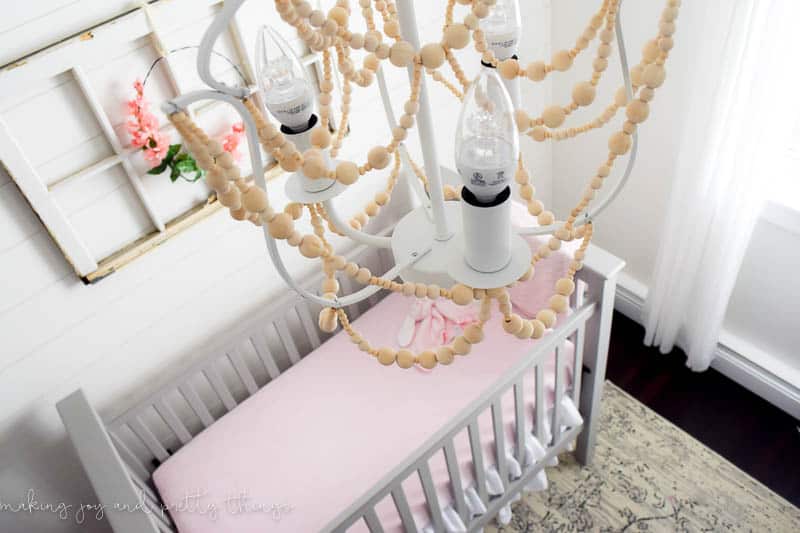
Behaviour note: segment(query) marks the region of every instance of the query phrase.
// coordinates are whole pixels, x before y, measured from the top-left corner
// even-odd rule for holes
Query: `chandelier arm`
[[[375,247],[391,249],[391,237],[374,235],[355,229],[348,223],[340,217],[338,212],[331,199],[323,201],[326,214],[337,230],[341,231],[344,235],[361,244]]]
[[[632,139],[631,151],[623,175],[608,195],[593,209],[585,214],[583,218],[575,223],[575,228],[590,222],[605,210],[618,196],[628,181],[635,163],[638,149],[638,133],[635,129],[631,135]],[[628,101],[632,101],[634,94],[630,73],[620,15],[622,0],[619,0],[618,9],[618,15],[615,20],[615,31],[618,44],[618,49],[624,84]],[[517,232],[521,235],[536,235],[551,234],[561,226],[564,222],[558,221],[550,225],[518,228]]]
[[[226,0],[223,4],[221,11],[216,15],[204,34],[199,46],[197,57],[197,68],[199,76],[208,86],[220,92],[239,98],[244,98],[250,94],[250,90],[246,87],[232,87],[216,79],[211,72],[211,57],[214,52],[214,46],[219,38],[228,28],[238,10],[245,0]]]

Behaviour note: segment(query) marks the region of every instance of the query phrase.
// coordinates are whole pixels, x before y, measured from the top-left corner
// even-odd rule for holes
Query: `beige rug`
[[[605,386],[602,422],[593,467],[581,468],[570,454],[561,455],[561,465],[547,470],[550,486],[547,491],[527,495],[513,506],[513,521],[498,531],[505,532],[664,532],[746,531],[759,532],[800,532],[800,510],[658,415],[610,383]],[[788,458],[790,468],[797,468],[796,458]],[[487,532],[497,532],[496,528],[488,527]]]

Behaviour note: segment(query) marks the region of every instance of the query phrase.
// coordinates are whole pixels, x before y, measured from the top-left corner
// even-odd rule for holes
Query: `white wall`
[[[46,504],[91,502],[95,500],[65,435],[54,407],[56,401],[81,386],[105,416],[117,413],[191,361],[193,355],[243,317],[285,289],[267,259],[261,234],[248,223],[236,223],[224,211],[197,225],[94,286],[85,286],[78,280],[9,177],[0,172],[0,361],[0,503],[18,504],[28,489],[35,489],[38,501]],[[128,2],[65,1],[50,0],[22,5],[16,1],[0,27],[0,43],[16,43],[11,55],[4,46],[1,64],[131,8]],[[377,97],[377,88],[355,92],[351,135],[342,156],[363,158],[363,149],[388,136]],[[108,531],[105,524],[92,521],[81,526],[43,512],[31,516],[0,511],[0,532]],[[437,121],[437,146],[443,163],[452,164],[452,138],[459,105],[443,88],[429,84],[437,116],[450,118]],[[543,2],[526,3],[526,20],[535,20],[539,29],[525,37],[526,46],[545,51],[548,20]],[[444,5],[416,2],[424,40],[438,38]],[[550,157],[546,148],[530,149],[526,156],[539,176],[540,196],[547,198]],[[372,192],[383,187],[384,179],[371,177],[341,201],[345,212],[354,212]],[[405,73],[393,69],[390,79],[398,110],[407,91]],[[288,266],[299,275],[317,266],[296,257]],[[284,205],[280,180],[271,188],[275,205]],[[60,24],[41,24],[46,13],[54,13]],[[531,106],[546,93],[538,93],[528,97]],[[468,72],[475,72],[477,64],[464,64]],[[409,143],[416,154],[418,142],[414,138]]]
[[[673,156],[677,149],[683,121],[692,93],[691,69],[695,68],[692,51],[703,45],[703,28],[691,20],[692,6],[687,1],[677,22],[674,48],[667,65],[667,81],[656,93],[648,120],[640,128],[640,150],[630,181],[617,200],[596,223],[596,242],[627,261],[626,273],[629,287],[646,291],[654,265],[660,232],[664,223],[671,178],[675,171]],[[800,262],[800,234],[764,218],[757,226],[729,306],[729,311],[724,324],[723,343],[800,388],[800,353],[798,349],[800,278],[797,273]],[[554,184],[554,202],[557,213],[565,213],[579,198],[586,181],[605,157],[609,129],[555,145],[553,158]],[[622,9],[622,19],[631,66],[639,62],[641,46],[654,35],[663,2],[642,2],[624,1]],[[585,25],[587,10],[578,0],[569,0],[553,4],[553,35],[559,36],[553,47],[567,46],[562,36],[573,35]],[[598,102],[609,102],[621,81],[619,64],[614,60],[598,90]],[[573,73],[555,77],[553,93],[561,96],[557,101],[566,102],[572,86],[578,79]],[[589,56],[576,61],[576,72],[590,72]],[[619,160],[615,176],[619,176],[625,160]],[[614,125],[618,128],[622,119],[621,113]]]

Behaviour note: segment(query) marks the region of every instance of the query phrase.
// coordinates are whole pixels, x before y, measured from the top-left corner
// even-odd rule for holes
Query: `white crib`
[[[525,485],[553,458],[575,443],[576,458],[584,465],[591,461],[598,421],[617,276],[625,263],[594,245],[588,251],[583,269],[577,274],[578,288],[572,298],[572,312],[501,378],[479,392],[463,410],[417,448],[324,527],[324,531],[345,531],[357,523],[376,533],[384,530],[374,507],[386,497],[391,497],[405,531],[446,531],[442,510],[428,464],[434,454],[444,453],[454,509],[470,532],[480,530],[519,494]],[[314,318],[317,309],[292,293],[251,318],[217,346],[198,358],[194,365],[115,419],[103,421],[80,389],[58,402],[57,409],[113,530],[118,533],[177,532],[177,528],[164,510],[151,476],[156,467],[248,397],[269,384],[322,343]],[[470,515],[453,449],[454,435],[466,430],[469,436],[477,493],[486,512],[476,516]],[[488,495],[477,417],[488,410],[491,414],[497,470],[502,481],[502,494]],[[534,393],[538,405],[543,405],[543,359],[556,350],[555,400],[550,414],[539,408],[526,426],[525,396]],[[401,483],[410,476],[420,476],[431,524],[415,524]],[[376,271],[388,271],[392,260],[388,251],[358,249],[351,256]],[[506,392],[514,395],[514,442],[507,443],[500,400]],[[546,448],[546,454],[527,466],[523,460],[527,426]],[[573,398],[584,421],[580,424],[563,429],[561,397]],[[520,476],[511,476],[499,453],[511,448],[523,467]],[[566,342],[574,344],[574,376],[570,384],[559,378],[566,363]],[[378,296],[349,309],[354,318],[378,301]],[[266,373],[254,375],[249,357],[256,357]],[[178,395],[184,400],[185,413],[165,399]],[[523,387],[523,377],[534,375],[536,386],[533,392]],[[210,384],[211,395],[195,386],[199,378]],[[254,353],[242,351],[242,343],[253,343]],[[340,280],[346,293],[351,289],[346,277]],[[551,438],[547,443],[546,426],[552,427]],[[306,286],[318,286],[318,280],[311,279]],[[203,424],[188,424],[188,417]],[[403,372],[394,367],[383,372]]]

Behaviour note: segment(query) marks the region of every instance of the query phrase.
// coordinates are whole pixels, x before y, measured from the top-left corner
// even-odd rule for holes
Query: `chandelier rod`
[[[453,231],[448,226],[445,211],[445,202],[440,169],[436,149],[436,138],[434,133],[430,103],[427,90],[425,77],[423,75],[419,85],[419,109],[416,115],[418,135],[420,140],[425,170],[429,184],[429,192],[435,230],[433,238],[437,241],[447,241],[452,237]],[[420,50],[420,42],[413,0],[397,0],[396,4],[402,37],[416,50]],[[408,68],[409,79],[413,84],[414,68],[411,64]]]
[[[606,198],[601,201],[595,208],[586,213],[582,219],[576,222],[575,227],[588,223],[601,214],[618,196],[628,181],[635,163],[638,149],[638,133],[635,129],[632,134],[632,144],[630,153],[624,173]],[[618,44],[619,55],[625,89],[628,101],[632,100],[634,96],[621,21],[621,7],[624,0],[619,0],[617,16],[615,22],[615,31]],[[551,234],[561,226],[564,222],[558,221],[548,226],[539,226],[518,228],[517,232],[521,235],[534,235]]]

